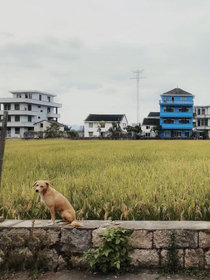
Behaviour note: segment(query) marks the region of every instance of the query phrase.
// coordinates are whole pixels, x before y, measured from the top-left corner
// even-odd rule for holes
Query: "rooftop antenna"
[[[136,77],[130,79],[136,79],[137,83],[137,124],[141,123],[140,122],[140,79],[146,78],[147,77],[142,77],[141,74],[144,70],[135,70],[137,71],[133,71],[136,75]]]

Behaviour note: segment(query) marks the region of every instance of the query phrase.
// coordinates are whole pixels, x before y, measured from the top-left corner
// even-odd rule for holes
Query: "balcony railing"
[[[170,101],[163,100],[159,100],[159,103],[164,104],[170,103],[179,104],[179,103],[186,104],[193,104],[193,101],[181,101],[183,100],[175,101],[170,100],[172,101],[168,100]]]

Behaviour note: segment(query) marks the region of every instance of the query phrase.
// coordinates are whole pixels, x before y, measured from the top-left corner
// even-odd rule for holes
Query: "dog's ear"
[[[33,187],[37,184],[37,180],[33,185]]]
[[[52,182],[51,184],[51,181],[45,181],[45,182],[48,187],[51,186]]]

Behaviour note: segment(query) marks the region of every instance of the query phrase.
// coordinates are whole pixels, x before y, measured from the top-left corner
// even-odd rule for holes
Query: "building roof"
[[[155,126],[160,125],[160,120],[156,118],[144,118],[143,121],[142,125],[148,125]]]
[[[179,88],[175,88],[171,90],[160,95],[163,96],[161,95],[168,96],[172,96],[170,95],[177,96],[192,96],[194,95],[190,93],[183,90]]]
[[[160,112],[150,112],[148,115],[148,117],[160,117]]]
[[[92,121],[101,122],[99,121],[110,122],[121,121],[124,116],[126,117],[125,114],[89,114],[87,118],[86,117],[85,121]]]
[[[29,94],[41,94],[50,96],[55,97],[57,96],[49,93],[45,93],[40,91],[10,91],[10,93],[15,94],[22,94],[20,93]]]
[[[46,119],[42,120],[33,124],[36,125],[36,124],[44,122],[44,121],[50,123],[56,123],[60,126],[65,126],[65,125],[60,123],[53,120],[44,120]]]

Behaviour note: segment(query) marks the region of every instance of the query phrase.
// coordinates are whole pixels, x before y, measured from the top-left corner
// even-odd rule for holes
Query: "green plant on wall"
[[[87,261],[91,270],[95,271],[99,271],[105,273],[110,272],[123,271],[127,269],[130,259],[128,255],[128,252],[133,249],[128,243],[129,238],[133,231],[132,229],[128,230],[121,227],[117,227],[116,229],[107,228],[107,233],[99,235],[102,237],[102,244],[96,249],[91,249],[84,253],[83,259]]]
[[[177,242],[176,233],[174,232],[172,232],[170,236],[169,244],[168,245],[167,260],[167,264],[165,269],[166,271],[167,272],[172,274],[177,272],[178,270],[178,263],[179,265],[178,255],[177,246],[178,246]]]

